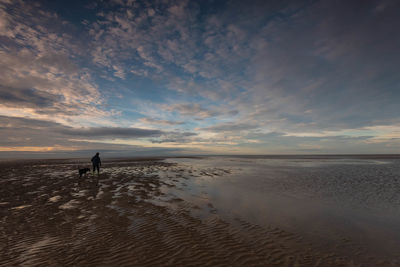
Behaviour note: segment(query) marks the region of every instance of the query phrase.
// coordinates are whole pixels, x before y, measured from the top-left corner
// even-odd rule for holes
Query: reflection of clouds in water
[[[398,178],[400,173],[400,161],[396,159],[379,160],[371,159],[248,159],[210,158],[209,160],[179,159],[179,164],[193,167],[201,176],[193,175],[188,182],[188,190],[180,192],[180,197],[199,206],[204,206],[204,202],[200,198],[202,192],[206,192],[208,201],[212,202],[218,213],[229,218],[237,217],[259,225],[268,225],[273,224],[322,236],[328,240],[334,238],[339,234],[351,236],[357,240],[363,240],[369,244],[385,244],[385,240],[390,240],[391,244],[399,245],[400,236],[398,234],[399,227],[392,227],[392,223],[400,225],[400,212],[398,208],[400,204],[400,182]],[[224,169],[237,168],[230,174],[222,175],[215,179],[210,177],[207,171],[216,167]],[[368,233],[371,239],[367,240],[358,233]],[[390,239],[380,238],[391,232]],[[378,214],[383,217],[373,215]]]
[[[63,197],[59,196],[54,196],[50,198],[49,197],[49,202],[57,202]]]
[[[77,207],[81,202],[77,200],[73,199],[64,204],[59,206],[59,209],[66,210],[73,209],[77,208]]]
[[[400,202],[400,195],[396,193],[400,187],[398,179],[400,165],[398,160],[352,159],[256,159],[252,160],[248,159],[243,160],[228,158],[209,158],[207,167],[207,160],[185,159],[178,159],[184,164],[207,170],[211,167],[232,170],[230,174],[216,176],[225,179],[208,179],[208,174],[213,172],[201,172],[199,177],[194,176],[192,187],[208,184],[218,187],[218,182],[233,183],[238,187],[252,191],[269,192],[289,195],[299,198],[309,198],[321,201],[343,202],[347,205],[351,204],[378,209],[383,206],[395,208]],[[217,190],[209,186],[211,191]]]
[[[104,191],[103,190],[99,190],[95,197],[95,199],[99,199],[102,198],[103,194],[104,196]]]
[[[79,197],[77,198],[82,197],[83,197],[87,195],[88,191],[89,190],[79,190],[78,192],[74,193],[74,192],[70,194],[74,197]]]
[[[311,160],[303,159],[305,160],[289,159],[258,159],[253,161],[249,161],[249,163],[255,163],[258,165],[264,165],[274,167],[283,167],[287,166],[294,167],[323,167],[327,165],[361,165],[390,164],[390,162],[386,161],[366,159],[365,160],[349,159],[315,159]]]
[[[19,206],[11,208],[13,210],[19,210],[27,208],[33,206],[31,205],[23,205]]]

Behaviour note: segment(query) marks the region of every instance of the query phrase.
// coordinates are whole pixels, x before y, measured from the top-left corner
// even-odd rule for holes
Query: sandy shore
[[[195,177],[204,176],[215,179],[221,176],[230,175],[231,170],[221,168],[207,169],[182,167],[178,164],[155,159],[147,160],[117,160],[103,164],[100,176],[89,175],[79,180],[77,168],[83,164],[72,160],[0,162],[1,173],[0,184],[0,266],[170,266],[270,266],[274,265],[283,266],[375,266],[379,265],[398,266],[399,262],[395,259],[389,259],[370,257],[361,250],[355,250],[346,239],[337,245],[338,249],[313,243],[300,234],[285,230],[276,225],[260,226],[238,218],[234,220],[225,220],[211,202],[205,197],[201,205],[186,201],[173,192],[184,191],[186,183]]]

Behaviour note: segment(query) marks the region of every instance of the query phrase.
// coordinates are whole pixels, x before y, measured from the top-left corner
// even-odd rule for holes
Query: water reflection
[[[164,192],[173,194],[207,211],[211,210],[228,219],[240,218],[255,224],[267,226],[275,225],[320,241],[336,243],[345,240],[364,246],[368,249],[382,253],[397,253],[397,249],[400,245],[400,201],[399,160],[395,159],[380,160],[370,159],[263,159],[219,158],[197,159],[169,159],[183,168],[191,167],[198,170],[199,176],[193,176],[187,181],[185,190],[179,190],[179,187],[163,188]],[[212,168],[223,170],[217,175],[204,175],[204,173],[213,173]],[[201,216],[207,216],[207,214],[197,212]]]

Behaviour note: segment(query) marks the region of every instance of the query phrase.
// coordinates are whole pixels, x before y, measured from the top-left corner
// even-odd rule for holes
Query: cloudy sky
[[[361,153],[400,153],[400,0],[367,1],[332,0],[310,1],[222,1],[218,0],[188,1],[157,0],[153,1],[118,0],[110,1],[36,1],[0,0],[0,155],[83,155],[97,151],[115,155],[257,154]]]

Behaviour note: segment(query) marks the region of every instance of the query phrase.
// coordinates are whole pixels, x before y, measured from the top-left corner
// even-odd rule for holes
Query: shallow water
[[[200,159],[169,159],[170,162],[176,162],[183,168],[207,169],[212,170],[216,168],[230,170],[227,174],[211,178],[204,174],[188,180],[186,190],[177,194],[183,199],[196,205],[206,202],[211,202],[214,210],[229,220],[239,218],[258,225],[267,226],[275,225],[287,230],[301,234],[314,242],[334,247],[344,240],[375,255],[397,256],[400,250],[400,159],[356,159],[352,158],[314,159],[281,159],[213,157]]]

